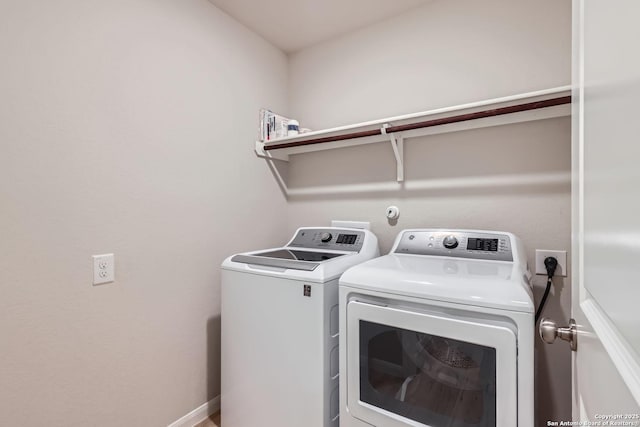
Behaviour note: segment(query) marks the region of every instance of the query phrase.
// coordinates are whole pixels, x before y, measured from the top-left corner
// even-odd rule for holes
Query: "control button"
[[[323,232],[320,237],[322,242],[329,242],[332,238],[332,237],[331,233],[325,232]]]
[[[434,240],[434,236],[432,234],[429,238],[430,241],[433,241]]]
[[[448,236],[443,239],[443,244],[445,248],[449,249],[453,249],[457,247],[458,245],[458,241],[455,236],[451,235]]]
[[[410,235],[409,238],[409,240],[414,240],[415,239],[415,235]]]
[[[428,245],[429,248],[432,248],[433,246],[432,242],[431,244],[430,242]]]

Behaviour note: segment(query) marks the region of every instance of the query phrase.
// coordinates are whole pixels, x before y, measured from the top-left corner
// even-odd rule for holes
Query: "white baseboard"
[[[168,427],[192,427],[196,424],[206,419],[206,418],[220,410],[220,394],[214,398],[195,409],[169,425]]]

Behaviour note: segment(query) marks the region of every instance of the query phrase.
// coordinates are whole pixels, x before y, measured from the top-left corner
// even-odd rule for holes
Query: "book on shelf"
[[[261,109],[259,113],[259,137],[260,141],[264,142],[285,137],[287,136],[288,123],[290,119],[281,115],[275,113],[267,109]]]

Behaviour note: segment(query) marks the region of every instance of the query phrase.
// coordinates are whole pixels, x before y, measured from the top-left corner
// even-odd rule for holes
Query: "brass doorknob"
[[[544,317],[540,322],[539,327],[539,334],[541,338],[545,343],[550,344],[555,343],[556,337],[569,342],[572,350],[577,351],[577,327],[574,319],[570,319],[568,327],[558,327],[555,321]]]

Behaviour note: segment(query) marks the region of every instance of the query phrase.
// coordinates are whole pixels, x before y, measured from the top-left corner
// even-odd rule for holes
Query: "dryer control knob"
[[[453,249],[457,247],[458,245],[458,241],[455,236],[451,235],[448,236],[443,239],[443,244],[445,248],[449,249]]]
[[[320,238],[322,242],[329,242],[332,238],[332,234],[327,232],[325,232],[321,234]]]

